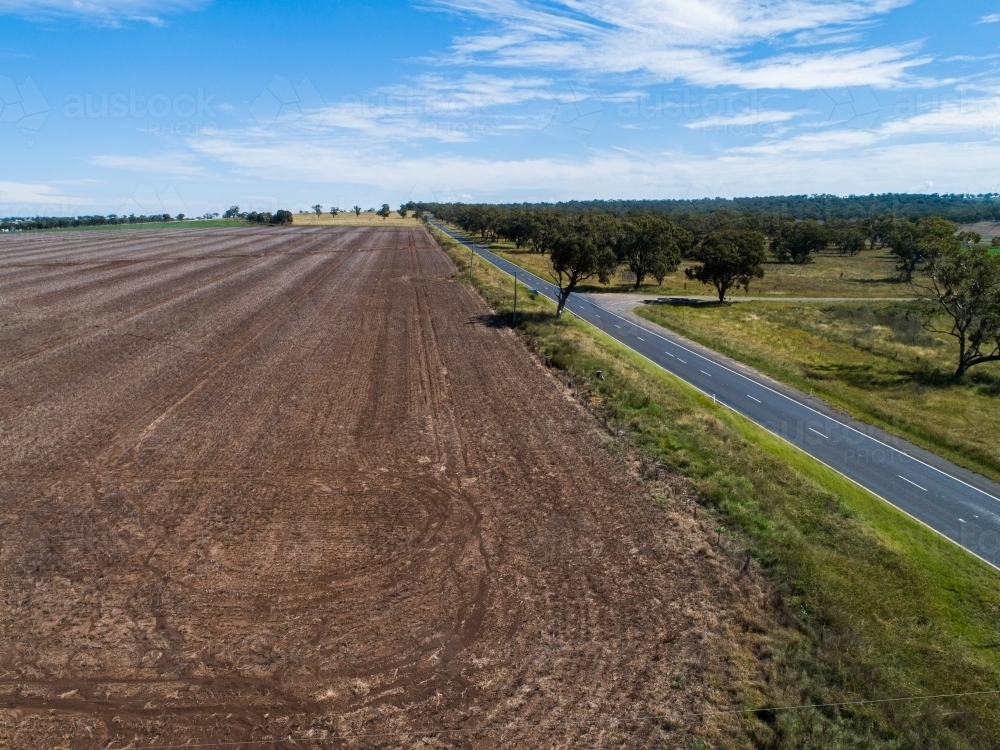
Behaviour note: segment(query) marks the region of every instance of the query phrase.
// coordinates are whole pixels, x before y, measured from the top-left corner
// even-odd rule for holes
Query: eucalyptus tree
[[[611,246],[605,242],[587,217],[579,217],[573,221],[564,225],[563,230],[555,236],[549,254],[552,267],[559,289],[556,317],[560,317],[570,294],[576,289],[580,282],[596,276],[603,283],[607,283],[617,264],[617,259]]]
[[[707,234],[693,252],[694,259],[701,265],[685,268],[685,275],[689,278],[715,287],[721,303],[725,301],[726,294],[734,286],[741,286],[747,291],[752,280],[764,277],[762,265],[766,259],[766,238],[760,231],[745,229],[726,229]]]

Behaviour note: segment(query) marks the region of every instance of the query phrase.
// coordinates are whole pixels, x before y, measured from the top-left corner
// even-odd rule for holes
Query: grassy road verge
[[[717,406],[683,383],[599,332],[571,318],[555,322],[548,301],[527,297],[521,290],[518,328],[532,347],[573,386],[579,399],[612,434],[629,440],[649,465],[665,465],[689,478],[721,530],[747,547],[780,593],[774,605],[774,622],[744,622],[750,650],[735,648],[730,657],[743,708],[850,703],[845,705],[740,715],[741,732],[719,743],[740,747],[891,748],[919,747],[988,748],[1000,734],[1000,695],[987,695],[874,703],[850,702],[1000,689],[1000,574],[755,425]],[[478,260],[473,283],[502,320],[509,320],[513,292],[510,278]],[[438,232],[435,237],[467,274],[468,251]]]

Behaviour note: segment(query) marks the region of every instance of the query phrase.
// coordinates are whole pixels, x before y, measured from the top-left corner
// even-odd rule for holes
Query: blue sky
[[[219,211],[234,203],[250,209],[397,204],[407,200],[501,201],[887,192],[1000,192],[1000,2],[927,0],[433,0],[369,3],[241,3],[204,0],[0,0],[0,216]]]

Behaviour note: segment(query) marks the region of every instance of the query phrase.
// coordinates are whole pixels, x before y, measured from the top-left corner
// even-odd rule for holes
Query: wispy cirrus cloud
[[[976,24],[991,24],[1000,22],[1000,13],[995,13],[982,16]]]
[[[195,177],[204,173],[204,167],[198,163],[194,155],[186,151],[169,154],[119,155],[98,155],[91,157],[88,161],[92,165],[109,169],[125,170],[150,174],[167,175],[182,177]]]
[[[890,89],[914,82],[914,69],[931,61],[910,44],[863,46],[858,33],[895,9],[910,4],[911,0],[682,0],[558,0],[544,4],[520,0],[437,0],[438,7],[478,17],[495,25],[489,32],[456,37],[449,60],[455,63],[486,63],[510,67],[569,70],[594,74],[641,74],[660,82],[684,81],[696,85],[807,90],[821,86],[832,77],[865,81],[869,86]]]
[[[281,130],[291,136],[303,134],[319,138],[350,136],[370,149],[385,143],[412,143],[429,140],[455,143],[472,141],[476,136],[519,127],[539,127],[539,115],[548,107],[550,121],[564,96],[564,86],[556,86],[549,78],[537,75],[499,76],[465,71],[451,77],[432,72],[415,76],[402,83],[382,86],[365,93],[348,93],[335,102],[324,102],[306,78],[298,85],[277,76],[250,109],[258,128],[245,130],[248,137],[267,136]],[[534,112],[526,105],[538,103]]]
[[[0,0],[0,14],[15,14],[34,18],[57,17],[82,17],[100,25],[111,26],[118,26],[124,21],[141,21],[156,24],[162,24],[164,15],[175,12],[196,9],[204,5],[207,0]]]

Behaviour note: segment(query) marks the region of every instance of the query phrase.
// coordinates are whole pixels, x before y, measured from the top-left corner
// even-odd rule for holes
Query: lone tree
[[[947,334],[955,338],[958,344],[958,364],[954,375],[956,379],[962,378],[969,368],[988,362],[1000,361],[1000,257],[992,255],[986,247],[964,246],[960,235],[952,235],[949,241],[944,242],[930,253],[920,282],[913,285],[920,290],[925,316],[925,326],[932,331]],[[935,323],[943,315],[951,327],[939,328]]]
[[[315,204],[312,208],[313,212],[315,213],[317,217],[321,216],[323,212],[323,209],[321,204]]]
[[[646,276],[651,276],[661,283],[664,276],[676,270],[680,260],[679,250],[673,236],[673,225],[667,220],[652,215],[641,215],[626,220],[617,227],[615,242],[618,259],[627,264],[635,277],[634,288],[638,290]]]
[[[355,213],[357,218],[358,217],[359,217],[362,210],[360,206],[358,205],[354,205],[352,209]]]
[[[560,317],[569,296],[581,282],[596,275],[602,283],[607,283],[617,264],[617,259],[611,247],[604,243],[586,219],[578,219],[553,241],[550,252],[550,261],[558,283],[559,291],[556,318]]]
[[[384,203],[377,212],[377,215],[381,216],[385,221],[391,213],[391,209],[387,203]]]
[[[408,209],[406,204],[401,204],[398,210],[399,216],[402,218],[406,218]]]
[[[332,218],[337,216],[339,212],[339,208],[335,206],[331,206],[329,212]]]
[[[226,210],[223,214],[223,218],[230,219],[238,217],[240,212],[240,207],[237,205],[233,205]]]
[[[766,258],[766,240],[763,233],[748,229],[731,229],[714,232],[707,235],[693,253],[694,257],[701,265],[685,269],[685,275],[690,279],[714,286],[717,291],[720,303],[724,302],[727,293],[734,285],[740,285],[748,292],[751,279],[764,277],[762,265]]]

